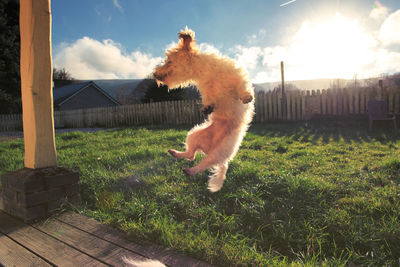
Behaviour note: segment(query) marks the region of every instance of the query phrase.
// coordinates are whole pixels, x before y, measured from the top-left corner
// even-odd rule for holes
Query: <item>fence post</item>
[[[284,81],[284,63],[285,62],[281,61],[281,86],[282,88],[280,98],[281,96],[281,110],[279,110],[280,113],[282,117],[279,118],[282,118],[283,116],[283,120],[286,120],[287,118],[287,107],[286,109],[287,103],[286,94],[285,90]]]

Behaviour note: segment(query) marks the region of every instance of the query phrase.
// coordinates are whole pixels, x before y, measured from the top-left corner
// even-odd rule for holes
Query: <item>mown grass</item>
[[[146,127],[108,130],[94,133],[75,132],[56,135],[59,165],[79,170],[81,174],[81,189],[83,204],[75,209],[87,215],[126,231],[136,238],[142,238],[175,248],[188,254],[216,265],[225,266],[343,266],[347,265],[396,266],[400,261],[400,135],[384,129],[370,133],[359,127],[300,123],[284,124],[272,123],[252,126],[235,158],[231,163],[224,186],[221,191],[213,194],[207,191],[207,172],[193,177],[186,177],[180,169],[197,164],[199,157],[193,162],[176,160],[167,154],[167,148],[182,148],[189,127],[174,128]],[[23,168],[23,140],[17,139],[0,143],[0,173]]]

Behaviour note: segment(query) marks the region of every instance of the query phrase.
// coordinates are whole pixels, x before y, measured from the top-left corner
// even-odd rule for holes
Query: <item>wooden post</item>
[[[52,86],[51,32],[51,21],[50,0],[20,0],[20,34],[21,44],[20,65],[23,115],[23,124],[25,148],[25,167],[33,169],[47,167],[56,166],[57,162],[54,135],[53,103]]]
[[[57,163],[54,136],[54,128],[52,86],[51,35],[51,23],[50,0],[20,0],[20,31],[21,47],[20,62],[23,120],[25,151],[25,168],[5,174],[1,176],[3,196],[0,200],[3,204],[4,211],[29,223],[46,217],[58,210],[66,201],[76,204],[80,202],[79,183],[79,173],[62,167],[57,167]]]
[[[282,61],[280,62],[281,68],[281,85],[282,89],[281,94],[281,103],[282,101],[281,108],[282,108],[280,112],[281,112],[284,120],[287,119],[287,111],[286,107],[287,105],[286,94],[284,84],[284,62]]]

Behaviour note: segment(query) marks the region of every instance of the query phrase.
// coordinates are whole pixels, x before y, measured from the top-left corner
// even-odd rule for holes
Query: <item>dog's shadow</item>
[[[131,176],[124,177],[119,179],[118,180],[115,184],[110,187],[109,190],[113,192],[120,192],[127,193],[131,191],[146,190],[147,188],[148,190],[151,185],[143,180],[139,177],[135,175],[131,175]]]

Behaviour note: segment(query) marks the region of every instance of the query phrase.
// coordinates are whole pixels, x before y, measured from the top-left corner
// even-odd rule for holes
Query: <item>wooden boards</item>
[[[153,244],[131,240],[123,233],[86,217],[70,212],[65,213],[41,222],[29,225],[0,211],[0,265],[10,266],[125,266],[124,257],[139,263],[151,262],[171,266],[183,266],[206,267],[211,265],[179,254],[171,250]]]

